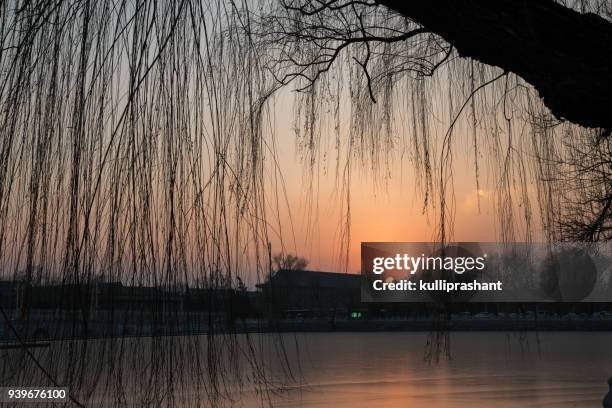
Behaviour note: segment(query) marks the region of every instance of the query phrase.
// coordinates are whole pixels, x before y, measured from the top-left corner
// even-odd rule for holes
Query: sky
[[[392,161],[384,179],[363,168],[360,163],[355,163],[350,186],[350,241],[348,267],[344,271],[341,234],[346,204],[344,194],[333,170],[324,171],[325,165],[316,166],[313,175],[303,161],[292,126],[291,100],[287,98],[277,103],[275,124],[278,153],[277,157],[279,169],[285,182],[286,202],[281,207],[278,225],[282,228],[281,237],[272,239],[272,252],[294,253],[309,259],[309,270],[342,271],[357,273],[360,269],[360,242],[415,242],[435,240],[437,213],[430,208],[423,212],[423,193],[417,186],[412,165],[397,159]],[[488,174],[481,175],[480,185],[477,189],[472,152],[461,144],[453,161],[455,209],[455,221],[453,225],[453,241],[496,241],[499,237],[494,201],[494,190],[490,188],[491,178]],[[316,198],[309,202],[312,179]],[[336,166],[333,160],[327,167]]]

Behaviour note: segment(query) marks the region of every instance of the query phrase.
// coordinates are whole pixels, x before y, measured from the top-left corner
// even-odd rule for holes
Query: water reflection
[[[606,381],[612,373],[612,333],[572,332],[513,334],[481,332],[450,333],[451,360],[441,359],[438,364],[429,364],[424,358],[428,333],[379,333],[346,333],[264,334],[252,335],[249,344],[244,335],[229,336],[212,342],[205,336],[118,339],[88,341],[85,348],[82,343],[55,342],[46,350],[35,350],[34,355],[60,383],[69,384],[76,397],[92,406],[143,406],[330,407],[417,407],[422,408],[507,407],[599,407],[608,387]],[[2,351],[2,385],[48,385],[48,380],[21,350]],[[215,390],[223,399],[211,399]],[[216,369],[209,369],[210,361],[218,364]]]
[[[427,364],[423,358],[426,333],[373,333],[309,334],[299,336],[303,347],[302,368],[304,384],[273,400],[274,407],[410,407],[429,408],[502,407],[601,407],[601,401],[607,390],[606,380],[612,373],[612,333],[570,333],[512,334],[479,332],[479,333],[451,333],[451,360],[442,361],[438,364]],[[257,406],[259,402],[252,398],[243,402],[241,406]]]

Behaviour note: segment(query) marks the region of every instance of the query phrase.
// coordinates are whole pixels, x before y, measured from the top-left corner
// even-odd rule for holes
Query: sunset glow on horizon
[[[286,199],[279,199],[280,219],[272,214],[270,222],[282,228],[282,240],[276,235],[271,241],[273,253],[283,252],[296,254],[309,260],[308,269],[338,272],[358,273],[360,269],[360,242],[427,242],[436,240],[440,196],[430,194],[428,206],[424,206],[424,191],[417,180],[412,163],[402,161],[397,152],[389,159],[388,170],[385,174],[368,174],[355,162],[350,184],[350,236],[348,256],[348,267],[344,270],[346,254],[342,239],[347,230],[345,225],[347,206],[346,199],[347,187],[341,177],[337,177],[333,169],[336,164],[331,158],[324,164],[318,163],[311,172],[296,146],[297,142],[290,125],[290,115],[286,107],[291,103],[283,101],[276,127],[279,171],[285,181]],[[454,212],[451,224],[451,239],[457,241],[499,241],[499,234],[496,218],[495,201],[497,197],[489,174],[480,175],[480,189],[477,189],[472,151],[467,147],[459,146],[453,164],[454,179],[451,190]],[[333,156],[334,152],[323,152],[328,156]]]

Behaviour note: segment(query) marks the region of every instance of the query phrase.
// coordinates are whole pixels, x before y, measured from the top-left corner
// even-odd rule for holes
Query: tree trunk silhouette
[[[430,31],[439,35],[455,47],[460,54],[519,75],[536,89],[554,115],[586,127],[604,129],[608,134],[612,128],[612,23],[594,14],[582,14],[549,0],[438,0],[416,1],[382,0],[379,3],[421,24]]]

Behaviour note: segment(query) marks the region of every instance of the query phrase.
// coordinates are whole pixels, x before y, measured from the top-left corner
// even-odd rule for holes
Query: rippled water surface
[[[429,364],[424,358],[428,335],[423,333],[325,333],[297,335],[300,346],[302,382],[288,391],[285,395],[273,398],[272,406],[295,407],[417,407],[421,408],[488,407],[602,407],[601,401],[608,389],[607,378],[612,375],[612,333],[569,333],[511,334],[478,332],[478,333],[450,333],[450,360],[443,359],[438,363]],[[252,396],[243,396],[239,406],[259,406],[262,401]]]
[[[71,384],[72,393],[87,406],[174,406],[205,407],[209,406],[262,407],[404,407],[427,408],[507,407],[602,407],[601,400],[608,390],[607,380],[612,374],[612,333],[582,332],[507,333],[479,332],[450,333],[447,341],[449,356],[442,352],[439,361],[429,361],[424,357],[431,349],[427,344],[439,344],[426,333],[361,333],[260,334],[247,336],[214,337],[215,341],[203,336],[92,340],[87,343],[55,342],[47,349],[36,349],[32,354],[58,383]],[[7,350],[0,352],[0,385],[50,385],[49,380],[23,351]],[[266,385],[253,386],[253,354],[257,363],[263,363]],[[210,402],[211,378],[220,378],[221,390],[228,399]],[[207,361],[224,361],[219,370],[210,370]],[[290,372],[278,363],[279,359],[289,362]]]

